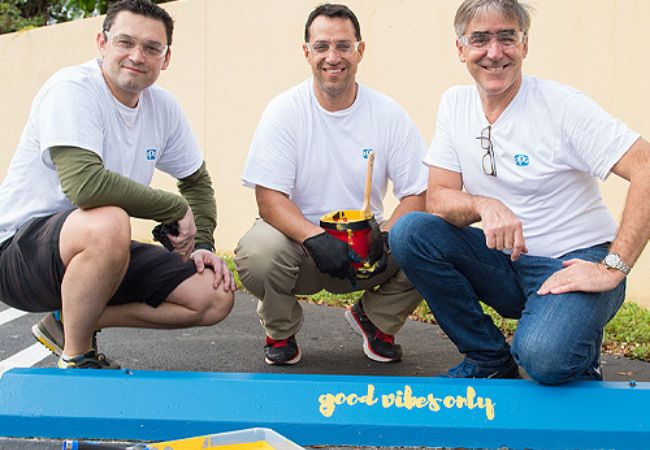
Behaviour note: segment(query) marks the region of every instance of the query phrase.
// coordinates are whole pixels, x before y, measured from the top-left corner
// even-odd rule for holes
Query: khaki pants
[[[383,332],[394,335],[400,330],[408,316],[421,301],[421,297],[389,254],[387,270],[366,280],[359,280],[355,290],[348,280],[334,278],[320,272],[303,246],[290,239],[261,219],[258,219],[250,230],[241,238],[235,251],[235,260],[240,278],[245,288],[260,300],[257,310],[262,324],[268,336],[274,339],[282,339],[292,336],[300,330],[303,320],[303,311],[296,299],[296,295],[308,295],[316,293],[324,289],[333,293],[347,293],[357,290],[366,290],[362,298],[364,309],[370,320]]]

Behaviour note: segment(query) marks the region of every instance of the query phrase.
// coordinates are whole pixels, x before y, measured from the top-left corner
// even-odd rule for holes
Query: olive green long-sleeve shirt
[[[187,211],[188,205],[192,210],[197,230],[196,240],[197,246],[214,248],[213,232],[216,227],[216,203],[210,177],[204,162],[195,173],[178,181],[177,185],[181,195],[146,186],[105,168],[99,155],[91,151],[74,147],[55,147],[50,150],[50,155],[58,174],[63,192],[71,202],[81,209],[88,209],[103,206],[113,205],[122,208],[132,217],[148,219],[163,223],[171,223],[181,219]]]

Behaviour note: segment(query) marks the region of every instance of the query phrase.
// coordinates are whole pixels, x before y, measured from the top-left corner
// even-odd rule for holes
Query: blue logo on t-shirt
[[[368,159],[370,153],[373,151],[372,148],[364,148],[366,149],[362,149],[362,155],[364,159]]]
[[[157,150],[158,149],[152,148],[148,148],[150,149],[146,149],[146,159],[150,161],[156,160]]]
[[[515,154],[514,157],[515,164],[518,166],[528,166],[529,164],[529,156],[524,154]]]

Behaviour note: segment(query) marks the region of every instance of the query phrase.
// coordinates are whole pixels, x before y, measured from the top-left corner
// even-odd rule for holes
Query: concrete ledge
[[[459,380],[439,378],[343,376],[181,372],[61,370],[55,369],[13,369],[0,377],[0,437],[74,438],[161,441],[255,427],[268,427],[300,445],[416,446],[443,447],[616,448],[647,448],[650,441],[650,417],[646,411],[650,401],[650,383],[583,382],[557,387],[546,387],[524,380]]]

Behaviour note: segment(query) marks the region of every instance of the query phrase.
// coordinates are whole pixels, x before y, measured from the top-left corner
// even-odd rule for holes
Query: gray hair
[[[527,33],[530,27],[531,19],[529,14],[533,11],[532,7],[517,0],[465,0],[457,10],[454,21],[454,26],[457,37],[461,37],[464,33],[471,20],[478,14],[490,11],[495,11],[501,14],[504,18],[516,21],[523,32]]]

